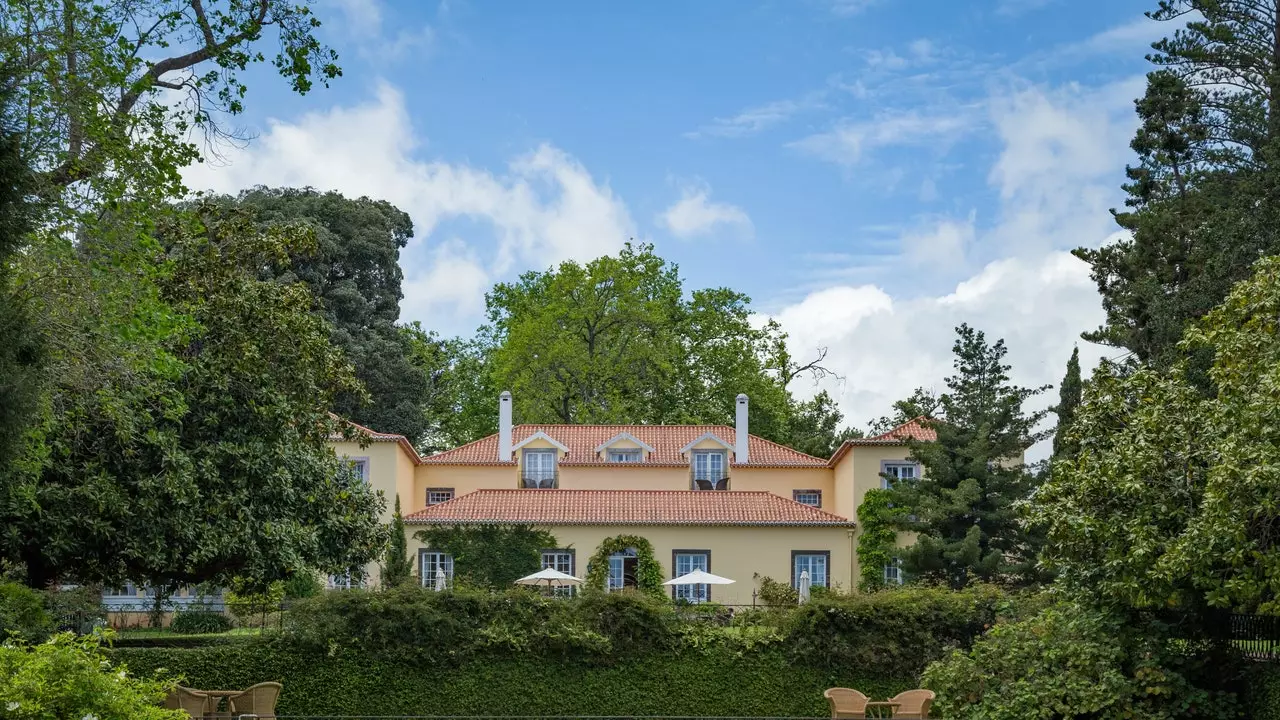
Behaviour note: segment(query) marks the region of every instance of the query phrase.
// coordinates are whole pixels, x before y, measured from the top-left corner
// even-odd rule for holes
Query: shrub
[[[323,592],[324,587],[315,571],[308,569],[304,569],[295,572],[287,579],[283,581],[283,599],[290,600],[315,596]]]
[[[989,720],[1047,720],[1064,717],[1124,717],[1157,720],[1180,718],[1236,718],[1239,710],[1234,694],[1208,688],[1229,687],[1231,662],[1209,662],[1204,648],[1192,648],[1203,659],[1195,659],[1184,646],[1179,653],[1157,625],[1123,620],[1080,607],[1054,606],[1027,620],[1000,623],[966,652],[956,651],[927,668],[922,683],[939,694],[935,706],[945,718],[980,717]]]
[[[96,718],[100,720],[180,720],[187,717],[182,711],[161,709],[159,704],[173,683],[160,680],[130,677],[123,665],[113,665],[101,649],[100,640],[111,635],[99,634],[79,638],[69,633],[55,635],[49,642],[32,645],[19,642],[0,645],[0,710],[6,718]]]
[[[170,628],[173,632],[183,634],[204,634],[225,632],[231,629],[232,624],[231,619],[221,612],[205,609],[189,609],[178,611],[173,617]]]
[[[225,595],[225,604],[229,612],[242,624],[251,624],[256,616],[261,616],[279,609],[284,598],[285,588],[283,582],[279,581],[271,583],[266,590],[254,590],[246,588],[242,583],[233,580],[232,586]]]
[[[791,612],[785,626],[787,641],[796,660],[828,667],[879,667],[894,675],[916,675],[932,660],[939,658],[948,646],[967,646],[996,620],[999,610],[1008,606],[1007,596],[997,588],[978,585],[959,592],[937,587],[912,586],[870,594],[841,596],[829,594],[812,600]]]
[[[53,622],[45,608],[44,599],[39,592],[15,582],[0,583],[0,641],[11,636],[27,642],[37,642],[43,640],[53,630]]]
[[[1254,720],[1280,720],[1280,668],[1273,665],[1261,664],[1254,671],[1253,676],[1248,684],[1248,690],[1246,716]]]
[[[95,627],[100,627],[106,625],[106,614],[102,604],[102,587],[90,585],[64,589],[51,589],[44,592],[45,605],[59,631],[70,631],[80,635],[90,634]]]
[[[624,655],[670,649],[675,643],[676,638],[675,631],[676,615],[671,604],[664,599],[657,599],[641,592],[629,591],[608,593],[593,591],[584,593],[575,608],[579,617],[590,623],[599,634],[609,639],[614,653]]]

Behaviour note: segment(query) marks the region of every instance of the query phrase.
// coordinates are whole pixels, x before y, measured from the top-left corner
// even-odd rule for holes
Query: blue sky
[[[854,424],[862,424],[917,385],[937,386],[950,367],[951,327],[965,320],[1009,341],[1016,378],[1026,383],[1056,382],[1078,333],[1102,321],[1096,294],[1084,266],[1063,251],[1106,242],[1116,230],[1106,210],[1118,205],[1133,123],[1132,100],[1141,93],[1147,44],[1173,28],[1143,19],[1154,0],[734,0],[687,2],[583,2],[319,0],[323,39],[340,52],[345,75],[331,87],[298,98],[265,70],[256,72],[243,125],[257,137],[246,147],[187,173],[190,186],[228,191],[252,185],[305,185],[388,199],[412,215],[419,232],[401,258],[406,277],[403,316],[447,334],[468,334],[481,320],[484,290],[523,271],[612,252],[629,237],[655,243],[663,256],[679,263],[690,287],[727,285],[751,295],[755,311],[783,321],[800,356],[825,348],[843,379],[826,382]],[[1087,347],[1086,363],[1115,351]]]

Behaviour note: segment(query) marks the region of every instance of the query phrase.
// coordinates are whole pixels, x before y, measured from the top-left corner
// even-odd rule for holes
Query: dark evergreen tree
[[[946,379],[947,391],[939,396],[935,417],[925,422],[937,431],[937,442],[910,441],[911,456],[922,465],[922,478],[897,481],[891,490],[891,503],[900,510],[893,520],[898,529],[918,532],[918,542],[904,552],[904,566],[913,576],[944,582],[957,589],[977,580],[1019,584],[1035,580],[1038,546],[1019,521],[1019,501],[1027,499],[1038,482],[1022,461],[1025,450],[1045,436],[1034,429],[1048,411],[1024,412],[1024,402],[1048,388],[1023,388],[1010,383],[1004,341],[988,344],[983,333],[961,324],[953,349],[956,374]]]
[[[1058,420],[1053,439],[1053,455],[1054,459],[1074,457],[1078,444],[1066,437],[1075,417],[1077,409],[1082,401],[1083,384],[1081,376],[1078,347],[1073,350],[1067,365],[1067,369],[1061,385],[1059,402],[1054,410]]]
[[[401,512],[400,498],[397,493],[395,500],[393,517],[390,529],[390,535],[384,556],[381,571],[381,583],[384,588],[391,588],[406,584],[413,580],[413,561],[408,555],[404,521]]]

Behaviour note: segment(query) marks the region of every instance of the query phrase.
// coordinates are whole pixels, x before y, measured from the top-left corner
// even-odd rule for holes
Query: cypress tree
[[[391,525],[391,533],[385,553],[384,561],[381,575],[381,581],[384,588],[390,588],[405,584],[412,580],[413,570],[413,564],[407,553],[407,547],[405,533],[405,525],[401,512],[400,500],[398,494],[395,500],[394,513]]]
[[[1060,400],[1054,411],[1057,415],[1058,421],[1053,440],[1053,455],[1054,459],[1073,457],[1077,450],[1076,443],[1068,439],[1067,435],[1082,399],[1083,386],[1081,377],[1078,347],[1073,350],[1067,365],[1067,369],[1060,388]]]

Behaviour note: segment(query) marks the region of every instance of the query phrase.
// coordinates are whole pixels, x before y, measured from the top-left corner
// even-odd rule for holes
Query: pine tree
[[[1053,455],[1054,459],[1073,457],[1077,450],[1077,444],[1068,438],[1067,434],[1074,420],[1077,409],[1081,402],[1083,385],[1081,377],[1078,347],[1073,350],[1067,365],[1067,369],[1060,388],[1060,400],[1054,411],[1058,417],[1058,421],[1053,440]]]
[[[406,584],[412,580],[413,570],[413,564],[407,553],[407,544],[405,532],[405,525],[401,512],[400,500],[397,493],[395,501],[390,537],[386,549],[381,575],[381,581],[384,588],[390,588]]]
[[[897,481],[891,492],[894,507],[901,509],[894,519],[898,529],[918,532],[917,543],[903,554],[907,572],[926,580],[943,581],[958,589],[978,580],[1018,584],[1036,580],[1037,543],[1020,523],[1018,501],[1028,498],[1038,481],[1022,462],[1025,450],[1047,435],[1034,429],[1048,411],[1024,412],[1024,401],[1048,389],[1017,387],[1010,382],[1004,340],[989,345],[983,333],[961,324],[953,347],[955,375],[946,379],[947,392],[940,395],[937,416],[925,422],[937,431],[937,442],[910,442],[912,457],[923,466],[920,479]]]

